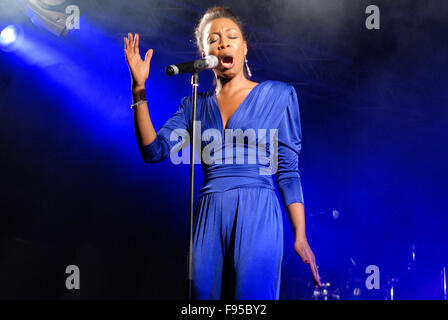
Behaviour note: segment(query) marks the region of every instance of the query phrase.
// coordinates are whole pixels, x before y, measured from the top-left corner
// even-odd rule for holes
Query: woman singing
[[[258,83],[249,80],[250,71],[247,65],[247,44],[241,20],[227,7],[215,7],[208,10],[202,17],[195,31],[197,45],[202,56],[213,55],[218,56],[219,64],[213,70],[215,77],[215,90],[198,94],[197,119],[201,124],[201,133],[207,132],[218,133],[222,139],[201,139],[201,151],[213,141],[214,155],[223,155],[215,161],[201,161],[204,177],[199,199],[195,207],[193,241],[193,299],[279,299],[281,268],[283,256],[283,228],[282,213],[271,175],[260,174],[267,165],[265,159],[257,159],[256,163],[246,164],[232,162],[234,154],[226,152],[234,146],[234,139],[225,139],[229,132],[239,132],[251,129],[255,131],[277,129],[278,163],[275,174],[278,187],[295,235],[294,250],[311,269],[315,285],[320,285],[320,279],[314,255],[307,241],[305,230],[304,203],[298,167],[301,139],[299,105],[294,87],[279,81],[266,81]],[[132,78],[134,121],[138,145],[143,159],[148,163],[158,162],[170,157],[170,150],[179,143],[170,139],[173,130],[180,129],[191,132],[192,106],[191,97],[184,97],[178,110],[156,134],[149,115],[145,94],[145,82],[148,77],[153,49],[148,50],[143,61],[139,52],[139,34],[130,34],[124,40],[126,58]],[[248,143],[244,143],[243,148],[249,149]]]

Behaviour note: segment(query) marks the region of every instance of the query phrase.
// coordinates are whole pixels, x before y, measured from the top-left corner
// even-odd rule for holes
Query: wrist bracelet
[[[139,101],[135,103],[130,106],[131,109],[135,109],[137,106],[146,102],[148,101],[146,100],[139,100]]]

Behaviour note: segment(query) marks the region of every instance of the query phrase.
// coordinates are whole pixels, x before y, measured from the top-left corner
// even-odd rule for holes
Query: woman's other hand
[[[321,281],[320,274],[319,276],[318,268],[316,264],[315,257],[306,239],[296,239],[295,243],[294,244],[294,248],[296,252],[301,258],[304,263],[308,264],[311,270],[313,276],[313,280],[315,287],[320,286],[322,286]]]

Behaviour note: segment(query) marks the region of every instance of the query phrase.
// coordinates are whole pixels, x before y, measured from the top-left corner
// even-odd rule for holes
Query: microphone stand
[[[196,128],[197,92],[199,84],[199,80],[198,73],[194,72],[191,79],[192,91],[192,135],[190,149],[190,183],[189,222],[189,243],[188,254],[187,275],[188,301],[193,299],[192,291],[193,283],[193,231],[194,207],[194,168],[195,162],[196,138]]]

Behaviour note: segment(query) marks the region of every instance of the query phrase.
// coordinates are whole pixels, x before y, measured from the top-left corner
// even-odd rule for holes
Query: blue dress
[[[194,213],[193,237],[193,299],[279,300],[281,268],[283,257],[283,229],[282,212],[275,190],[272,177],[274,175],[285,208],[295,202],[304,203],[298,165],[301,143],[301,126],[298,100],[294,86],[282,82],[269,80],[260,83],[253,88],[228,121],[227,128],[224,127],[214,90],[198,94],[197,113],[196,121],[200,121],[197,132],[201,132],[198,154],[202,155],[200,160],[204,178]],[[189,162],[189,136],[192,126],[192,100],[190,96],[182,99],[179,109],[162,127],[157,133],[157,138],[150,144],[139,148],[142,156],[146,163],[158,162],[170,157],[176,164],[180,149]]]

